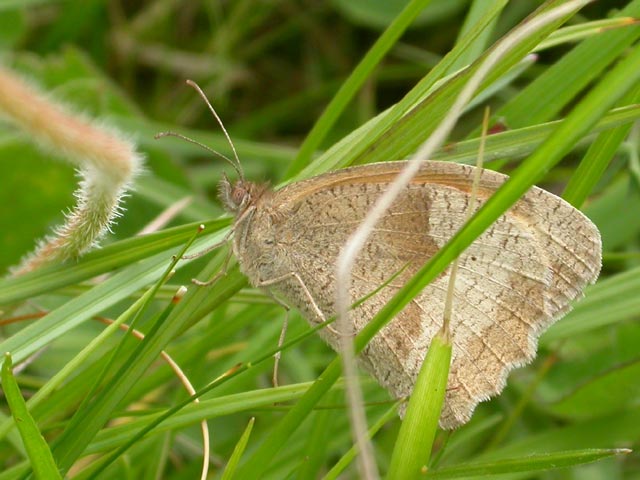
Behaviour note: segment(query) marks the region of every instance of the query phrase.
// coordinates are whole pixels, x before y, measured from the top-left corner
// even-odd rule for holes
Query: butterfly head
[[[264,186],[260,186],[241,178],[232,183],[225,174],[219,184],[219,197],[227,211],[237,216],[246,210],[249,206],[254,205],[268,187]]]

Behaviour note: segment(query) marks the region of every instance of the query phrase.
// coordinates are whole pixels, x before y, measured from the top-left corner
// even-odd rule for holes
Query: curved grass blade
[[[74,284],[114,270],[183,244],[190,238],[199,224],[205,224],[205,236],[216,232],[230,223],[231,219],[220,219],[207,222],[199,222],[168,229],[148,235],[123,240],[93,251],[84,256],[81,260],[74,264],[67,263],[48,266],[26,274],[16,277],[0,279],[0,304],[6,304],[23,300],[38,295],[51,292],[62,287]]]
[[[12,371],[12,361],[10,353],[5,353],[1,371],[2,389],[23,442],[36,478],[45,480],[63,479],[59,471],[50,449],[29,412],[26,405]]]
[[[245,450],[256,419],[252,417],[241,437],[236,445],[224,471],[222,475],[222,480],[232,480],[235,476],[236,470],[241,457]]]
[[[285,176],[289,177],[297,173],[308,164],[310,159],[337,119],[383,57],[422,10],[429,4],[432,0],[411,0],[384,32],[363,58],[340,88],[321,116],[317,121],[309,134],[301,146],[296,157],[290,166]]]
[[[387,477],[389,479],[409,479],[421,477],[426,470],[429,461],[446,391],[452,348],[451,340],[448,335],[443,335],[441,331],[432,340],[418,377],[403,421],[395,444]]]
[[[466,464],[447,467],[431,471],[427,478],[432,479],[449,479],[454,478],[485,477],[493,478],[498,474],[528,473],[554,470],[593,462],[616,455],[631,453],[629,449],[586,449],[581,450],[533,455],[483,463]]]

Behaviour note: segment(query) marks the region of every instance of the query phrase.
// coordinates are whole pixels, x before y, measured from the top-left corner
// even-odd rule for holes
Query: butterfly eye
[[[232,200],[235,205],[240,206],[246,201],[248,194],[247,190],[245,188],[236,185],[233,190],[232,193]]]

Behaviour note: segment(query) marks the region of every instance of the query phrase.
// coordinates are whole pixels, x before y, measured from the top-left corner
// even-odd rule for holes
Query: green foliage
[[[431,1],[417,21],[396,41],[399,30],[383,33],[407,2],[161,2],[67,2],[36,0],[0,4],[2,61],[70,107],[119,128],[136,141],[147,158],[146,167],[108,244],[78,261],[0,280],[1,318],[15,319],[42,311],[47,315],[5,325],[0,335],[0,353],[11,352],[20,390],[15,389],[7,364],[3,369],[4,404],[0,413],[0,480],[12,479],[56,467],[89,479],[100,469],[99,478],[197,478],[201,462],[199,420],[208,419],[213,461],[209,478],[358,478],[340,374],[340,361],[293,311],[280,367],[280,387],[271,387],[270,378],[284,312],[263,294],[250,288],[233,262],[212,287],[195,287],[190,278],[209,279],[221,270],[227,250],[199,259],[178,261],[175,273],[162,285],[163,273],[203,222],[206,227],[190,249],[191,253],[222,241],[230,223],[214,198],[218,179],[231,168],[198,147],[175,138],[152,139],[159,131],[179,131],[229,156],[230,148],[202,101],[183,81],[192,77],[206,90],[236,144],[247,178],[280,183],[352,164],[409,157],[433,132],[494,44],[540,5],[538,1]],[[465,247],[534,183],[563,195],[596,222],[604,239],[604,265],[600,281],[586,290],[586,298],[542,337],[536,362],[511,374],[504,394],[479,406],[470,422],[453,433],[438,432],[431,452],[431,440],[412,443],[405,433],[392,461],[400,424],[387,393],[363,375],[362,381],[377,466],[383,475],[391,474],[421,447],[429,461],[426,478],[490,477],[501,473],[506,478],[639,478],[637,455],[621,448],[637,449],[640,420],[640,261],[640,193],[635,173],[640,149],[638,91],[640,68],[640,26],[627,22],[597,23],[612,15],[640,18],[640,0],[616,2],[622,9],[610,12],[608,2],[595,2],[567,21],[582,28],[579,41],[557,21],[520,41],[491,71],[475,104],[468,109],[435,159],[474,163],[482,108],[490,104],[498,130],[486,140],[485,165],[511,174],[512,180],[422,270],[356,339],[357,350]],[[0,267],[14,266],[72,202],[73,172],[3,122],[0,151],[5,173],[0,181]],[[140,237],[133,236],[161,212],[187,196],[192,201],[160,231]],[[168,367],[157,359],[163,350],[172,355],[201,396],[199,405],[191,402]],[[142,342],[96,322],[97,315],[130,324],[147,335]],[[26,408],[30,413],[27,434],[15,428],[11,415]],[[550,35],[558,45],[539,51],[534,63],[526,56]],[[328,104],[331,109],[312,137],[305,137]],[[171,296],[183,283],[190,291],[173,306]],[[566,3],[551,0],[542,9]],[[408,417],[418,431],[425,425]],[[351,74],[364,57],[366,64]]]
[[[61,479],[56,463],[46,442],[40,432],[34,420],[31,416],[12,371],[12,359],[9,353],[5,355],[0,378],[2,382],[3,390],[7,403],[20,434],[36,478],[41,479]]]

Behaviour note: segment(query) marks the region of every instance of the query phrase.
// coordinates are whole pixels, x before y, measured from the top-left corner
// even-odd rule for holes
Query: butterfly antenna
[[[222,121],[203,91],[196,82],[195,82],[187,78],[186,83],[193,88],[194,88],[204,101],[212,114],[220,126],[232,150],[234,155],[235,161],[234,167],[238,174],[241,179],[244,179],[240,162],[236,149]]]
[[[244,178],[240,169],[239,171],[238,165],[231,159],[225,155],[217,151],[206,145],[191,138],[176,132],[167,131],[165,132],[160,132],[154,135],[154,138],[157,139],[165,137],[174,137],[179,138],[188,142],[194,144],[223,159],[229,163],[236,171],[239,174],[240,178]]]

